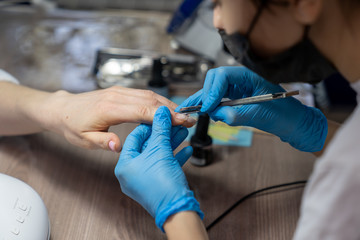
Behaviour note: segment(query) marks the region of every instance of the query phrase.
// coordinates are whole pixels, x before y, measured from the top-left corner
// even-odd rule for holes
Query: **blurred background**
[[[78,8],[87,9],[103,9],[108,8],[106,9],[113,8],[130,9],[151,10],[170,11],[174,11],[179,5],[183,1],[179,0],[121,0],[65,0],[54,1],[61,7],[65,8],[80,9]]]
[[[169,97],[188,96],[200,89],[208,69],[225,65],[238,65],[225,50],[216,29],[212,25],[211,0],[62,0],[33,0],[29,1],[9,0],[0,0],[0,68],[13,74],[22,84],[39,89],[50,91],[62,89],[72,92],[81,92],[118,85],[127,87],[148,88]],[[300,89],[302,93],[300,99],[306,104],[319,107],[330,118],[340,122],[344,121],[356,105],[355,94],[341,75],[336,74],[317,85],[296,84],[284,86],[289,89]],[[338,88],[339,81],[343,84]],[[336,81],[337,87],[333,86]]]

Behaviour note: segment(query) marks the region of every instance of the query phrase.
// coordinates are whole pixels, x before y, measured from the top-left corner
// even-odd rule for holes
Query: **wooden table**
[[[41,195],[48,209],[51,225],[52,240],[71,239],[163,239],[166,237],[156,227],[152,218],[140,205],[122,194],[117,180],[113,173],[119,154],[98,150],[85,150],[73,146],[57,135],[50,133],[44,133],[28,136],[0,138],[0,172],[16,177],[28,183]],[[299,152],[272,136],[255,134],[252,146],[248,148],[221,146],[214,146],[215,160],[211,165],[201,168],[186,163],[184,169],[189,183],[201,205],[205,215],[204,223],[207,225],[241,197],[257,189],[272,185],[307,179],[311,170],[314,159],[312,155]],[[299,214],[299,208],[303,188],[287,188],[258,195],[244,202],[209,231],[210,239],[291,239]],[[111,129],[124,138],[134,128],[134,124],[124,124]]]
[[[50,133],[41,133],[36,135],[0,138],[0,172],[16,177],[26,182],[40,194],[48,209],[51,225],[52,240],[85,239],[165,239],[164,235],[156,227],[153,219],[142,207],[121,193],[120,186],[114,174],[114,170],[119,154],[97,150],[85,150],[73,146],[57,135]],[[159,36],[168,20],[169,14],[153,14],[149,22],[149,13],[134,14],[134,12],[119,14],[112,13],[112,17],[106,16],[92,18],[92,14],[85,14],[85,20],[79,20],[82,15],[74,14],[68,20],[63,20],[58,16],[42,16],[45,20],[32,13],[20,14],[3,12],[0,16],[0,31],[7,33],[0,36],[2,57],[0,59],[0,68],[4,68],[19,78],[22,84],[50,91],[61,89],[80,91],[90,90],[97,87],[90,75],[96,48],[109,43],[113,46],[134,48],[143,47],[142,33],[148,36],[145,49],[161,51],[167,54],[169,37],[164,34]],[[206,226],[244,195],[255,190],[271,185],[307,179],[312,169],[314,159],[312,155],[295,150],[275,137],[256,133],[251,148],[214,146],[215,160],[210,166],[199,168],[187,163],[184,168],[189,183],[201,205],[205,215],[204,221]],[[267,239],[286,240],[291,239],[299,214],[299,209],[303,188],[298,187],[264,193],[247,200],[209,231],[210,239]],[[110,128],[124,139],[136,125],[124,124]],[[103,17],[111,26],[108,34],[95,33],[106,29],[97,26]],[[49,38],[53,32],[70,37],[70,40]],[[68,46],[80,46],[73,52],[67,52]],[[54,21],[66,27],[53,27]],[[99,35],[108,40],[104,42],[99,41]],[[87,43],[83,46],[75,45],[79,41]],[[76,51],[84,52],[83,56],[76,55]],[[137,22],[143,27],[135,28]],[[158,39],[148,37],[151,33]],[[90,27],[82,22],[89,21]],[[168,44],[158,41],[159,37]],[[86,47],[87,51],[82,51],[81,47]]]

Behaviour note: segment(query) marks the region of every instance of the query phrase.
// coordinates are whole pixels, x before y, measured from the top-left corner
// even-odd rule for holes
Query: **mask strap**
[[[255,26],[255,25],[257,22],[262,12],[266,5],[267,0],[262,0],[261,3],[260,7],[259,7],[257,12],[253,19],[247,32],[245,36],[248,40],[250,36],[250,34]]]

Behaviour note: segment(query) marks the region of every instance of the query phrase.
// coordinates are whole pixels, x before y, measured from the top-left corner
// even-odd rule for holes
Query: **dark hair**
[[[258,7],[260,6],[267,7],[271,4],[272,5],[284,6],[288,6],[289,5],[289,1],[285,0],[253,0],[253,1]]]
[[[260,5],[266,6],[270,4],[282,6],[286,6],[289,5],[289,1],[287,0],[253,0],[253,2],[258,6],[262,6]],[[360,0],[339,0],[340,5],[351,7],[352,7],[355,5],[356,5],[360,4]]]
[[[348,19],[352,17],[359,9],[360,11],[360,0],[338,0],[340,6],[342,11],[343,11],[344,16],[347,16]]]

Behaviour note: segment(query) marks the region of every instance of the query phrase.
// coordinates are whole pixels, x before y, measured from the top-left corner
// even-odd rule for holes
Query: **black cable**
[[[18,5],[30,5],[32,4],[30,0],[0,0],[0,8],[4,8]]]
[[[228,214],[241,203],[245,201],[247,199],[259,193],[273,189],[280,188],[288,186],[303,184],[305,184],[308,182],[304,180],[305,181],[297,181],[283,184],[275,185],[257,190],[246,195],[240,199],[234,204],[230,207],[212,222],[206,227],[207,232],[208,231],[215,225],[219,222]]]

